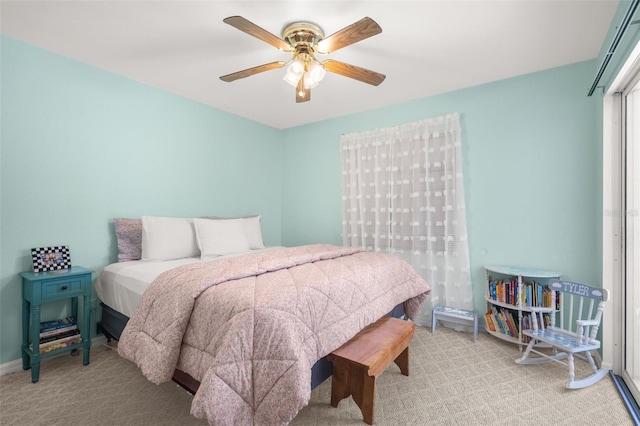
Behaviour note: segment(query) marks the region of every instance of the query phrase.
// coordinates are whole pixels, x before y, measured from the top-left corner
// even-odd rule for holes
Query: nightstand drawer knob
[[[63,285],[61,288],[61,290],[67,290],[68,286],[67,285]]]

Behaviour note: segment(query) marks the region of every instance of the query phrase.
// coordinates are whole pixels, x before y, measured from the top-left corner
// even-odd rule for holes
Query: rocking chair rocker
[[[549,312],[548,308],[533,309],[532,316],[532,329],[522,330],[522,335],[531,338],[522,357],[515,361],[519,364],[539,364],[553,361],[567,366],[569,371],[569,379],[566,383],[566,387],[570,389],[577,389],[589,386],[597,382],[607,374],[609,370],[597,367],[590,351],[600,349],[600,342],[596,338],[604,307],[604,302],[608,300],[608,290],[592,287],[582,284],[565,281],[551,280],[548,285],[552,291],[552,300],[556,300],[556,292],[561,293],[560,297],[561,307],[559,315],[560,321],[560,326],[556,327],[556,312]],[[575,380],[574,363],[574,356],[588,362],[593,370],[593,374],[579,380]],[[537,345],[551,347],[553,352],[550,356],[533,348]],[[550,325],[546,328],[543,313],[548,314]],[[533,352],[540,356],[531,356]],[[568,357],[567,362],[561,360]],[[573,321],[574,314],[577,319]],[[573,304],[577,301],[577,307]]]

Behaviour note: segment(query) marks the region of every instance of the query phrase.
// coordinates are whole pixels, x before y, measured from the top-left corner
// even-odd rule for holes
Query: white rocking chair
[[[589,386],[597,382],[607,374],[609,370],[597,367],[590,351],[600,349],[600,342],[596,338],[604,308],[604,302],[608,300],[608,290],[592,287],[582,284],[565,281],[551,280],[549,286],[552,292],[552,300],[556,300],[556,292],[560,292],[560,327],[556,327],[556,311],[550,312],[550,308],[532,308],[532,329],[522,331],[522,335],[531,338],[522,357],[515,361],[519,364],[539,364],[553,361],[568,366],[569,372],[569,379],[565,386],[570,389],[577,389]],[[588,362],[595,373],[583,379],[575,380],[574,363],[574,356]],[[553,351],[552,355],[545,354],[533,348],[537,345],[551,347]],[[548,314],[550,325],[545,327],[543,313]],[[568,326],[564,328],[565,318]],[[560,360],[568,357],[567,362]],[[531,356],[533,352],[540,356]],[[576,320],[572,321],[575,314]],[[596,301],[597,306],[594,312]]]

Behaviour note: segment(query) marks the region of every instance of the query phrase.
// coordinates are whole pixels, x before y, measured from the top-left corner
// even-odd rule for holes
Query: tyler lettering
[[[564,291],[583,296],[589,296],[589,287],[587,286],[582,285],[573,283],[565,282],[564,283]]]

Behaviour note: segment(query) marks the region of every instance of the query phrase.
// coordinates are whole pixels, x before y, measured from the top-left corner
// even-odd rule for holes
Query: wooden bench
[[[395,362],[405,376],[409,376],[409,345],[415,329],[415,323],[391,317],[385,317],[363,329],[356,336],[326,357],[334,364],[332,382],[331,406],[336,407],[342,399],[352,396],[362,413],[364,420],[367,424],[373,424],[373,420],[375,393],[375,378],[383,372],[391,362]]]

